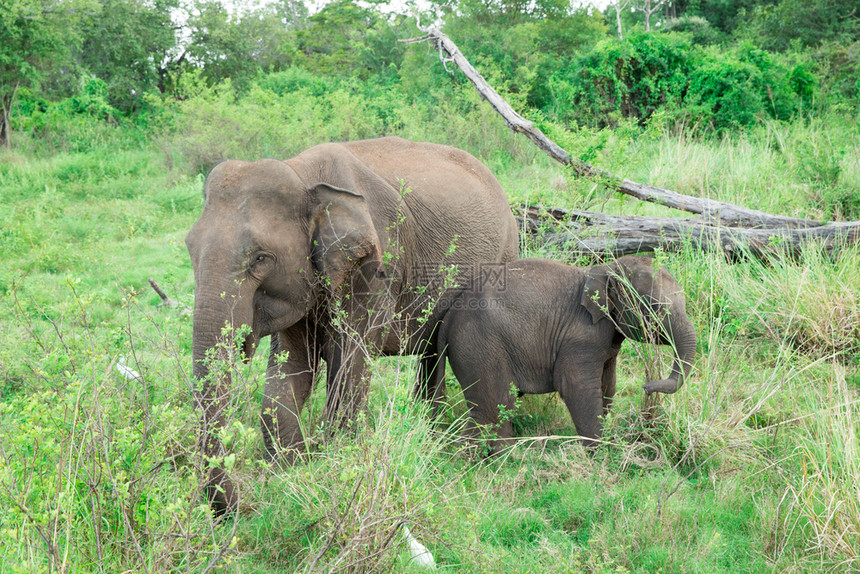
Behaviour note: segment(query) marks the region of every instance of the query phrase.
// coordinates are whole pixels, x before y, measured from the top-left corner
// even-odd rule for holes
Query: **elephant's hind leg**
[[[261,418],[264,443],[268,456],[274,461],[281,452],[289,463],[296,455],[304,451],[304,440],[301,429],[300,418],[302,409],[311,392],[320,357],[318,346],[312,336],[313,330],[306,322],[302,322],[284,331],[272,336],[272,346],[267,370]]]
[[[438,354],[433,350],[427,349],[419,360],[418,369],[418,376],[415,388],[415,397],[431,403],[432,407],[432,413],[434,417],[438,415],[446,399],[446,392],[444,380],[445,368],[445,356]]]
[[[432,417],[438,416],[446,398],[446,391],[444,383],[445,368],[447,359],[445,353],[447,346],[447,340],[443,333],[439,333],[440,325],[436,325],[432,334],[419,348],[420,357],[418,364],[418,373],[414,390],[415,398],[432,403]]]

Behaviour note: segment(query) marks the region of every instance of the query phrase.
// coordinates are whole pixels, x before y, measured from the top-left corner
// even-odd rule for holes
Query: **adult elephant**
[[[470,154],[450,147],[391,138],[318,145],[289,160],[227,161],[216,166],[206,178],[203,213],[185,238],[194,269],[193,372],[200,385],[196,400],[202,412],[201,449],[210,458],[226,454],[218,435],[230,397],[230,373],[210,371],[213,361],[239,350],[249,359],[262,338],[271,334],[271,350],[263,395],[262,425],[266,451],[272,459],[282,454],[290,458],[305,448],[298,417],[309,395],[320,358],[327,363],[326,415],[337,422],[351,417],[367,395],[365,360],[371,354],[404,354],[420,352],[437,319],[432,310],[435,297],[455,272],[460,278],[482,263],[503,263],[518,258],[518,228],[502,188],[487,168]],[[205,489],[216,515],[237,507],[238,495],[225,470],[217,465],[210,470]]]

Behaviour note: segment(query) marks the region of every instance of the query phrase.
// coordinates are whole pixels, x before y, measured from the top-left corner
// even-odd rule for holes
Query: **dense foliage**
[[[634,118],[644,124],[656,112],[663,112],[676,120],[720,131],[753,125],[766,117],[788,120],[804,112],[813,111],[818,84],[809,69],[814,65],[810,62],[797,63],[797,58],[766,52],[746,41],[730,48],[693,46],[688,36],[681,34],[640,34],[630,35],[624,42],[603,41],[554,78],[553,87],[559,98],[557,109],[564,110],[565,121],[611,126],[623,117]]]
[[[669,4],[646,34],[641,25],[641,11],[623,13],[624,40],[616,39],[613,4],[603,14],[589,7],[573,7],[566,1],[506,2],[465,0],[431,3],[432,13],[441,17],[445,29],[490,82],[522,110],[565,125],[611,126],[628,117],[644,124],[656,112],[703,132],[734,130],[772,118],[786,120],[841,104],[856,105],[860,86],[857,43],[860,18],[857,2],[779,0],[770,3],[689,1]],[[56,5],[39,0],[3,0],[0,22],[0,104],[11,129],[36,134],[45,123],[34,116],[61,105],[60,114],[95,114],[107,121],[129,120],[144,124],[175,100],[187,100],[191,86],[223,89],[226,81],[239,98],[253,91],[253,85],[270,83],[269,74],[308,72],[318,81],[342,87],[359,81],[366,89],[398,92],[408,101],[453,97],[463,78],[442,72],[427,47],[410,48],[399,40],[420,35],[415,22],[432,20],[429,14],[408,15],[383,10],[384,4],[334,0],[312,15],[304,2],[283,0],[244,10],[215,1],[180,3],[173,0],[70,0]],[[10,136],[3,122],[0,143]]]
[[[203,572],[421,571],[411,562],[400,529],[406,523],[445,569],[461,572],[554,572],[616,574],[639,572],[846,572],[860,569],[860,253],[855,246],[828,255],[811,245],[796,258],[705,255],[691,247],[654,256],[680,279],[699,340],[693,376],[680,392],[645,406],[641,390],[645,369],[666,369],[669,353],[627,342],[619,359],[619,393],[605,425],[607,444],[589,455],[577,444],[567,411],[556,396],[523,397],[510,417],[524,443],[503,458],[472,459],[459,440],[465,406],[449,373],[451,408],[438,423],[410,397],[415,365],[411,356],[372,360],[369,406],[351,430],[328,438],[321,430],[325,385],[318,384],[303,420],[311,442],[309,459],[286,469],[265,464],[258,417],[267,351],[236,367],[235,406],[222,438],[232,451],[225,459],[244,496],[237,519],[215,525],[198,488],[208,463],[197,452],[191,357],[192,268],[182,239],[201,211],[203,175],[222,158],[288,157],[317,143],[389,135],[445,143],[470,151],[491,168],[511,200],[624,214],[677,215],[666,209],[620,198],[599,182],[572,177],[507,128],[458,73],[447,73],[431,46],[396,42],[420,34],[413,17],[384,11],[384,4],[334,0],[312,14],[304,2],[281,0],[245,12],[216,3],[161,0],[0,0],[0,101],[12,147],[0,153],[0,572]],[[611,5],[604,14],[554,0],[520,1],[467,0],[433,4],[447,31],[481,72],[520,110],[575,156],[633,180],[779,214],[833,220],[860,219],[857,2],[774,0],[680,0],[653,18],[646,34],[640,11],[622,13],[623,41]],[[523,253],[575,263],[566,252],[523,242]],[[164,307],[147,282],[155,279],[180,306]],[[122,376],[119,365],[136,370],[139,377]]]

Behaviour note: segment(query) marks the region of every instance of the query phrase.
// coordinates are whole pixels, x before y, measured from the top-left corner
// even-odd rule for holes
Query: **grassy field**
[[[699,339],[694,374],[681,391],[646,405],[641,388],[646,365],[668,365],[669,353],[627,342],[621,352],[618,396],[605,425],[606,445],[589,454],[570,437],[576,433],[561,401],[555,396],[524,397],[513,415],[521,446],[489,461],[470,458],[458,439],[463,413],[453,376],[447,375],[454,408],[437,424],[409,396],[416,366],[410,356],[375,361],[369,406],[350,432],[320,441],[323,385],[319,385],[304,420],[314,448],[306,462],[282,470],[263,463],[258,418],[266,351],[238,368],[236,421],[224,433],[236,456],[227,461],[243,492],[238,518],[215,526],[200,495],[190,368],[191,319],[182,307],[165,308],[146,282],[150,276],[181,305],[192,306],[194,281],[183,238],[202,208],[202,171],[218,157],[284,156],[330,138],[377,136],[359,104],[342,97],[341,107],[359,120],[336,126],[284,118],[278,133],[266,132],[263,116],[221,107],[183,111],[179,128],[144,136],[130,127],[90,126],[55,135],[49,144],[24,138],[15,149],[0,153],[0,535],[0,572],[205,572],[415,571],[398,525],[404,523],[434,554],[440,569],[452,572],[860,572],[860,249],[848,246],[832,257],[811,245],[798,260],[728,262],[721,256],[688,250],[657,254],[680,280]],[[548,131],[572,153],[627,178],[776,213],[825,219],[860,219],[860,133],[856,115],[845,113],[787,124],[769,123],[746,133],[717,140],[692,138],[653,121],[646,129],[624,124],[613,131]],[[469,117],[405,115],[396,135],[448,143],[474,152],[497,175],[511,200],[621,213],[672,215],[657,207],[613,195],[592,182],[572,179],[481,106]],[[219,141],[205,117],[221,128],[244,112],[251,117],[227,142]],[[124,379],[115,368],[122,363],[139,371],[140,379]],[[567,261],[566,253],[526,252]]]

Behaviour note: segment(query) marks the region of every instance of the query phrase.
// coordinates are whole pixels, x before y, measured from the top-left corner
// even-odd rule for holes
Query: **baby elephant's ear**
[[[608,316],[609,311],[608,304],[607,290],[608,286],[610,269],[605,265],[589,268],[583,290],[581,303],[591,314],[593,324]]]

